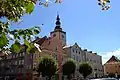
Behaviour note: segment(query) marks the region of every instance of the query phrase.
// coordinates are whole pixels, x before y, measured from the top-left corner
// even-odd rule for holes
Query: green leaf
[[[30,44],[27,49],[27,53],[35,53],[35,47],[32,42],[31,44],[30,42]]]
[[[110,0],[107,0],[108,3],[110,3]]]
[[[26,13],[30,13],[29,14],[34,10],[34,3],[33,2],[29,2],[26,7]]]
[[[29,47],[30,47],[30,44],[28,40],[24,40],[24,44]]]
[[[24,31],[23,30],[19,30],[18,33],[20,36],[24,34]]]
[[[28,29],[27,31],[29,35],[33,35],[32,30]]]
[[[24,34],[22,37],[25,41],[26,37]]]
[[[34,33],[35,35],[39,34],[39,30],[35,29],[34,28]]]
[[[17,53],[19,53],[21,49],[20,43],[16,40],[14,44],[11,45],[11,51]]]
[[[28,47],[27,49],[27,53],[35,53],[35,47]]]
[[[40,29],[40,27],[39,26],[35,26],[35,29],[36,27],[39,31]]]
[[[2,48],[8,44],[8,41],[6,36],[4,32],[2,35],[1,33],[0,40],[0,48]]]

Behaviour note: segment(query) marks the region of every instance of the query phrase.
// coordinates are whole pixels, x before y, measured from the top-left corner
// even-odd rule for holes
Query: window
[[[64,38],[64,35],[62,35],[62,38]]]
[[[54,59],[57,60],[57,55],[54,55]]]
[[[73,51],[74,53],[74,48]]]
[[[23,61],[22,59],[21,64],[24,64],[24,60]]]
[[[37,63],[34,63],[34,69],[37,65]]]
[[[80,55],[80,52],[79,53]]]
[[[17,61],[15,61],[15,65],[17,65]]]
[[[93,69],[96,71],[97,71],[97,69]]]
[[[19,66],[21,64],[21,60],[19,60]]]
[[[21,57],[21,53],[20,52],[19,57]]]
[[[76,56],[76,61],[78,61],[78,56]]]
[[[75,60],[75,55],[73,55],[73,59]]]
[[[15,58],[15,55],[13,53],[12,58]]]
[[[81,62],[81,60],[78,61]]]
[[[29,65],[29,69],[31,69],[31,67],[33,66]]]
[[[23,54],[22,52],[23,56],[25,55],[24,51]]]
[[[77,51],[76,52],[77,54]]]
[[[58,49],[58,47],[56,47],[56,52]]]
[[[77,49],[77,46],[76,47]]]
[[[49,46],[50,44],[50,40],[48,44]]]
[[[91,58],[90,61],[92,62]]]
[[[55,34],[52,36],[55,37],[57,35]]]

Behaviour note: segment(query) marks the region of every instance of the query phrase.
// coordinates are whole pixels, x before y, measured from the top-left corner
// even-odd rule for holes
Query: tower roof
[[[61,25],[59,14],[57,14],[56,22],[56,26],[54,30],[62,30]]]

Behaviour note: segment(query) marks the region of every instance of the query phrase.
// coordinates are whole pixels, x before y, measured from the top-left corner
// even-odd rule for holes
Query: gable
[[[72,47],[76,49],[80,49],[81,51],[81,49],[77,43],[75,43]]]
[[[120,61],[117,57],[113,56],[105,63],[116,62],[120,62]]]

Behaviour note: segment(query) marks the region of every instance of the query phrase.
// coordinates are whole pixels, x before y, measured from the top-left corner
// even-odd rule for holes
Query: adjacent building
[[[116,57],[113,55],[104,65],[104,73],[106,76],[113,77],[120,77],[120,60]]]
[[[91,75],[90,74],[89,78],[99,77],[103,77],[103,71],[102,62],[102,58],[99,54],[98,56],[97,53],[93,53],[92,51],[87,51],[87,49],[82,50],[80,46],[79,48],[79,46],[76,42],[73,46],[66,46],[62,49],[66,52],[67,52],[69,58],[71,58],[75,60],[77,65],[76,76],[80,76],[79,71],[78,73],[79,65],[84,62],[90,63],[88,64],[92,67],[93,71]]]
[[[102,58],[99,54],[98,56],[97,53],[93,53],[92,51],[87,51],[85,48],[84,52],[85,50],[86,60],[85,60],[88,64],[89,62],[89,66],[90,64],[93,70],[92,74],[88,77],[94,78],[92,77],[103,77],[104,76],[102,62]]]

